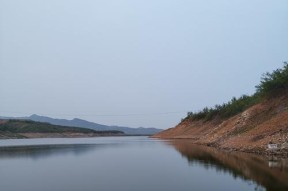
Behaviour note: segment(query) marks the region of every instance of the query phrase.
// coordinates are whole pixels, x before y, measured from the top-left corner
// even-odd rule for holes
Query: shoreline
[[[80,133],[20,133],[16,134],[2,135],[0,138],[0,140],[17,139],[24,139],[43,138],[81,138],[98,137],[102,137],[125,136],[120,134],[119,135],[115,134],[108,134],[110,133],[105,134],[89,133],[90,134]]]

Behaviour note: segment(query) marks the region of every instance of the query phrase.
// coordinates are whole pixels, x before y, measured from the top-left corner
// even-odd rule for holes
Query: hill
[[[196,113],[189,112],[186,117],[174,128],[169,129],[152,136],[156,138],[191,139],[194,143],[207,145],[225,149],[261,153],[267,153],[267,148],[268,144],[276,144],[278,149],[273,152],[283,155],[288,156],[288,65],[286,62],[283,69],[277,69],[271,73],[267,73],[262,76],[261,83],[256,87],[257,91],[253,96],[242,96],[238,99],[234,98],[230,101],[221,105],[217,105],[213,108],[205,108],[201,111]]]
[[[123,135],[124,133],[120,131],[97,131],[90,129],[75,127],[70,127],[57,125],[53,125],[46,123],[39,122],[35,122],[30,120],[16,120],[12,119],[14,120],[0,120],[0,138],[33,138],[56,137],[85,137],[106,136],[110,136]]]
[[[92,129],[98,131],[121,131],[125,133],[127,135],[152,135],[160,132],[163,129],[149,128],[145,128],[141,127],[137,128],[133,128],[118,126],[109,126],[96,123],[77,118],[71,119],[73,120],[61,119],[57,119],[44,116],[40,116],[35,114],[28,117],[19,117],[15,118],[11,117],[0,117],[0,118],[5,119],[19,119],[30,120],[38,122],[42,122],[49,123],[54,125],[58,125],[74,127],[79,127]]]

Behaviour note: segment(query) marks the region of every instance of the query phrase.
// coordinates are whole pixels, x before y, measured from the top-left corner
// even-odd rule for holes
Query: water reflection
[[[229,173],[235,177],[233,178],[239,177],[247,181],[252,180],[259,184],[263,186],[269,191],[288,191],[288,160],[285,159],[262,157],[255,155],[245,153],[235,152],[224,152],[210,147],[206,147],[197,145],[193,145],[190,141],[177,140],[166,143],[174,147],[181,155],[187,159],[190,165],[200,165],[207,169],[212,168],[222,172]],[[256,187],[255,190],[262,190],[261,187]]]
[[[139,137],[122,137],[124,138],[83,139],[27,140],[26,142],[21,140],[22,145],[17,141],[2,141],[0,148],[0,185],[5,191],[26,190],[40,190],[44,191],[55,190],[85,190],[89,191],[98,190],[108,191],[115,190],[119,191],[136,190],[144,191],[149,190],[163,190],[170,191],[179,190],[183,191],[198,190],[235,190],[239,191],[246,190],[266,190],[276,191],[288,190],[288,169],[287,160],[276,158],[264,158],[259,156],[242,153],[224,152],[208,147],[194,145],[187,141],[161,141]],[[183,157],[179,157],[178,151]]]
[[[38,159],[50,157],[58,155],[62,155],[71,154],[75,156],[79,156],[97,149],[102,149],[113,146],[114,147],[118,145],[114,144],[60,144],[58,145],[40,145],[20,146],[0,147],[0,161],[1,159],[14,158],[25,158]]]

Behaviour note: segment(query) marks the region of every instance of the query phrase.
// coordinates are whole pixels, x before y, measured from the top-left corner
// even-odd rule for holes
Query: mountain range
[[[67,126],[74,127],[78,127],[87,128],[99,131],[106,131],[115,130],[124,132],[127,135],[152,135],[160,132],[163,129],[151,128],[145,128],[141,127],[137,128],[133,128],[120,126],[110,126],[96,123],[77,118],[71,119],[73,120],[61,119],[57,119],[49,117],[34,114],[28,117],[0,117],[0,119],[17,119],[30,120],[38,122],[42,122],[49,123],[55,125]]]

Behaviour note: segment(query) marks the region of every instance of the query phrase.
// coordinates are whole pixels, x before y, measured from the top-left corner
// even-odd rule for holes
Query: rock
[[[277,150],[278,148],[277,144],[268,144],[268,150]]]
[[[288,148],[288,142],[284,142],[281,146],[281,149],[285,149]]]

